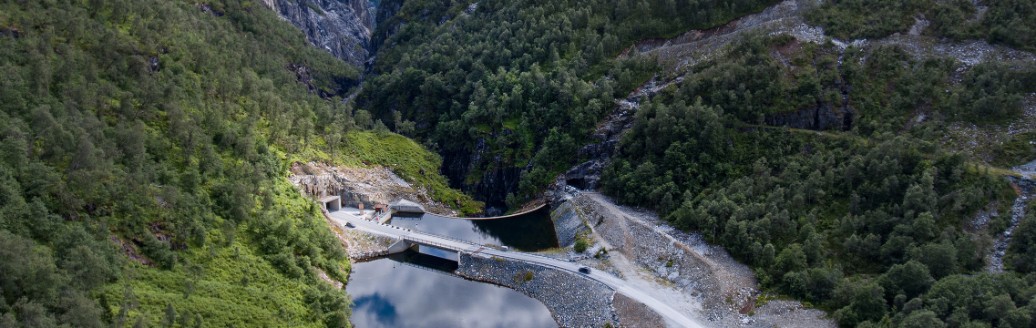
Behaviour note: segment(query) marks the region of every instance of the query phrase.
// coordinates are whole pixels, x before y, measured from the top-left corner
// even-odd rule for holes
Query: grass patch
[[[502,123],[503,128],[515,131],[519,130],[521,122],[521,118],[513,117],[515,118],[510,118],[506,120]]]
[[[1009,176],[1018,177],[1019,175],[1018,173],[1010,169],[1003,168],[989,165],[982,163],[970,163],[965,165],[966,172],[973,174],[984,175],[998,177],[1005,177]]]
[[[188,264],[178,266],[172,270],[160,270],[133,263],[127,269],[129,278],[122,283],[108,286],[101,291],[102,299],[112,305],[111,313],[115,320],[129,323],[142,322],[147,326],[155,325],[165,319],[167,308],[171,305],[177,314],[178,322],[198,322],[207,327],[289,326],[296,327],[318,327],[322,325],[306,305],[304,291],[312,287],[300,280],[286,278],[264,259],[253,253],[247,245],[236,242],[229,247],[211,248],[181,253]]]
[[[1012,136],[1008,141],[998,146],[993,152],[993,164],[1002,167],[1008,167],[1023,164],[1036,158],[1036,132],[1027,132]]]
[[[158,269],[127,260],[120,282],[105,286],[97,293],[114,321],[132,325],[154,326],[172,320],[181,326],[243,327],[264,326],[324,327],[335,317],[348,314],[348,296],[317,277],[317,269],[323,270],[331,279],[345,283],[350,269],[349,259],[332,247],[325,249],[309,245],[324,245],[335,242],[326,223],[309,200],[300,196],[285,178],[270,185],[262,187],[259,192],[270,200],[270,204],[258,206],[252,210],[260,213],[254,222],[243,222],[233,229],[224,228],[230,222],[214,216],[213,228],[205,232],[206,245],[175,252],[175,264],[169,269]],[[269,243],[274,240],[285,240],[280,250],[295,255],[285,262],[275,266],[279,254],[271,253]],[[263,221],[263,217],[269,218],[269,210],[278,215],[271,221]],[[297,271],[297,275],[285,269],[285,264]],[[337,293],[341,298],[336,300],[326,297]],[[300,247],[316,247],[304,252],[300,252]],[[277,231],[266,231],[271,226],[278,226]]]

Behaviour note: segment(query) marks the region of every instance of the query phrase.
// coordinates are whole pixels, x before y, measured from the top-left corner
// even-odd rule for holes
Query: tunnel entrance
[[[337,211],[341,209],[341,198],[338,196],[327,196],[320,199],[320,201],[328,212],[332,212]]]

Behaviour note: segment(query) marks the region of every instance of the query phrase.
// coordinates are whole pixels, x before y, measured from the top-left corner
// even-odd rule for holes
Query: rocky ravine
[[[1018,195],[1011,207],[1009,226],[1000,235],[996,236],[992,249],[988,257],[988,262],[987,271],[997,273],[1004,271],[1004,259],[1014,231],[1026,214],[1026,210],[1029,205],[1031,200],[1036,192],[1036,160],[1029,163],[1013,168],[1013,171],[1017,173],[1020,177],[1009,177],[1010,181],[1018,193]]]
[[[372,32],[375,26],[376,8],[377,1],[365,0],[262,0],[263,3],[304,32],[307,38],[315,47],[326,50],[335,56],[359,68],[363,68],[370,56],[369,52]]]

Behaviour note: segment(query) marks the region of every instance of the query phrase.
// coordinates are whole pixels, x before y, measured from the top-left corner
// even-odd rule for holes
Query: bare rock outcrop
[[[360,168],[348,167],[339,167],[318,163],[293,163],[289,180],[304,193],[311,197],[340,196],[342,200],[342,205],[348,207],[357,207],[362,203],[366,209],[373,209],[375,204],[390,204],[403,199],[418,203],[428,212],[442,215],[457,216],[457,212],[445,204],[434,201],[427,190],[410,184],[395,174],[388,168],[377,166]]]
[[[333,55],[357,67],[363,67],[370,56],[369,52],[372,33],[375,26],[376,6],[377,1],[361,0],[263,0],[264,4],[274,10],[281,17],[290,22],[302,31],[310,42],[316,47],[327,51]]]

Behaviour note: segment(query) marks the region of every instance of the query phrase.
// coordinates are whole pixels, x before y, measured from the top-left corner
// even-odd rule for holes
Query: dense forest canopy
[[[949,58],[915,56],[893,45],[842,49],[832,44],[805,44],[784,36],[753,36],[734,45],[730,54],[692,67],[683,82],[642,105],[602,183],[604,191],[629,204],[650,204],[677,227],[700,232],[752,266],[765,288],[827,309],[841,325],[950,326],[1032,326],[1036,317],[1036,276],[1027,260],[1033,245],[1033,215],[1024,218],[1006,256],[1007,274],[983,274],[992,237],[1007,228],[1008,215],[999,216],[982,228],[968,228],[977,210],[1006,210],[1015,195],[1001,176],[942,142],[942,131],[954,123],[1000,126],[1023,118],[1023,100],[1036,91],[1036,67],[1031,64],[990,62],[965,66]],[[760,9],[773,2],[608,2],[577,6],[569,2],[435,3],[410,1],[386,25],[400,28],[389,33],[359,102],[383,118],[393,117],[394,128],[423,139],[449,158],[478,155],[487,160],[470,164],[470,171],[446,172],[469,185],[506,166],[524,176],[509,200],[512,204],[535,193],[575,160],[572,155],[615,103],[653,74],[661,73],[649,58],[613,59],[636,40],[672,36],[693,28],[708,28]],[[875,38],[906,32],[921,19],[930,21],[924,35],[951,41],[981,40],[1032,52],[1033,4],[1025,1],[921,1],[889,2],[829,1],[806,16],[839,38]],[[1024,133],[994,149],[993,165],[1017,165],[1036,155]],[[821,132],[775,127],[804,111],[835,113],[842,119]]]
[[[673,36],[692,28],[710,28],[777,2],[772,0],[706,1],[685,0],[585,1],[403,1],[397,15],[380,24],[393,32],[384,39],[372,69],[372,77],[366,81],[357,102],[389,123],[394,112],[417,124],[411,133],[442,153],[448,163],[446,174],[458,185],[469,186],[488,180],[506,180],[506,174],[521,175],[521,183],[504,183],[498,188],[466,188],[487,200],[499,203],[509,192],[517,202],[535,196],[558,173],[572,164],[572,156],[594,127],[612,108],[613,99],[623,96],[650,77],[653,65],[643,61],[617,61],[612,59],[635,40]],[[506,173],[504,179],[497,178],[498,171]]]
[[[819,9],[806,16],[811,22],[826,28],[835,37],[843,39],[874,38],[882,37],[897,33],[906,33],[919,22],[927,22],[929,26],[924,33],[934,36],[962,40],[984,39],[992,43],[1001,44],[1028,51],[1036,51],[1036,20],[1031,19],[1036,15],[1036,3],[1026,0],[998,0],[984,1],[962,0],[907,0],[903,1],[834,0],[824,2]]]
[[[360,112],[354,121],[352,111],[338,99],[358,84],[358,70],[307,44],[300,32],[255,1],[46,1],[0,1],[0,166],[0,327],[69,325],[78,327],[125,326],[348,326],[348,299],[342,291],[316,277],[321,271],[332,280],[344,282],[350,269],[343,250],[316,208],[286,181],[290,162],[316,160],[356,165],[365,163],[399,165],[400,174],[460,204],[471,199],[446,188],[444,179],[435,175],[441,160],[407,139],[384,131],[383,125]],[[382,126],[381,132],[359,131]]]
[[[510,206],[532,196],[580,159],[574,156],[615,103],[654,75],[669,78],[681,74],[685,79],[642,105],[602,181],[602,190],[626,204],[652,207],[677,227],[700,232],[752,266],[768,291],[802,299],[829,311],[841,325],[950,326],[1029,326],[1036,315],[1036,303],[1030,302],[1036,283],[1023,263],[1030,239],[1020,238],[1012,244],[1006,274],[982,274],[992,238],[1008,226],[1008,215],[1001,215],[979,229],[966,229],[978,210],[1006,212],[1016,194],[994,165],[1013,166],[1036,158],[1027,133],[995,146],[991,160],[970,158],[945,143],[944,130],[955,124],[976,124],[978,130],[1002,126],[1023,118],[1023,103],[1036,89],[1036,67],[1030,64],[989,62],[965,65],[949,57],[919,57],[895,45],[852,47],[807,43],[785,36],[756,35],[734,43],[730,52],[679,72],[662,71],[652,58],[616,56],[638,40],[671,37],[693,28],[710,28],[775,2],[599,2],[578,6],[568,2],[510,1],[469,3],[406,1],[381,30],[382,46],[357,103],[383,118],[402,117],[416,123],[401,130],[420,139],[457,164],[446,172],[458,186],[476,186],[484,180],[501,180],[495,171],[512,170],[522,177],[520,184],[504,187]],[[930,22],[923,36],[952,42],[977,40],[1032,51],[1032,3],[1021,1],[901,1],[826,1],[805,16],[838,39],[879,38],[906,32],[921,19]],[[950,295],[967,289],[986,295],[974,302]]]
[[[944,136],[951,126],[968,125],[979,132],[1007,127],[1028,117],[1024,110],[1036,91],[1036,65],[1020,62],[963,64],[949,57],[918,56],[896,45],[841,46],[803,42],[784,35],[750,35],[730,45],[730,50],[679,72],[666,71],[650,56],[618,56],[639,40],[673,37],[691,29],[709,29],[775,4],[776,0],[467,1],[385,0],[380,5],[392,9],[373,32],[378,55],[365,74],[306,43],[302,34],[257,1],[46,0],[0,2],[0,326],[348,326],[348,299],[322,278],[344,283],[350,268],[342,248],[315,207],[284,179],[292,162],[316,160],[345,165],[390,165],[400,176],[429,190],[436,199],[473,214],[482,204],[448,187],[439,167],[455,184],[495,205],[513,206],[534,197],[580,159],[576,154],[616,103],[651,78],[684,78],[642,103],[602,178],[602,190],[623,203],[651,207],[676,227],[700,233],[752,267],[767,292],[801,299],[828,311],[842,326],[969,327],[1036,327],[1036,210],[1022,219],[1006,252],[1004,273],[984,272],[992,238],[1007,228],[1009,207],[1017,194],[1000,169],[1036,159],[1033,132],[1016,134],[992,147],[991,158],[969,158]],[[910,0],[892,1],[830,0],[807,13],[806,19],[839,39],[884,38],[929,23],[920,33],[931,42],[986,41],[1000,47],[1036,52],[1036,5],[1031,1]],[[998,211],[1001,215],[978,227],[972,221],[978,211]],[[421,141],[437,155],[389,129]],[[342,102],[354,91],[356,102]]]

